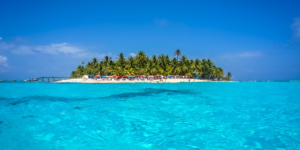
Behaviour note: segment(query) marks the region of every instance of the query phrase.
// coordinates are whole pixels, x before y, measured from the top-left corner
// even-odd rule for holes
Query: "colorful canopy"
[[[124,78],[126,78],[126,76],[121,76]]]
[[[116,77],[121,77],[119,76],[113,76]]]

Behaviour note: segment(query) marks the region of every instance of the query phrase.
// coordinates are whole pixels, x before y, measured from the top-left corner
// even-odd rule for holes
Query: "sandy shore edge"
[[[72,79],[57,81],[54,82],[57,83],[174,83],[197,82],[234,82],[232,81],[216,81],[206,80],[188,79],[169,79],[157,80],[149,81],[151,80],[136,80],[132,81],[128,80],[123,80],[115,81],[117,80],[106,81],[91,79],[83,79],[77,78],[79,79]]]

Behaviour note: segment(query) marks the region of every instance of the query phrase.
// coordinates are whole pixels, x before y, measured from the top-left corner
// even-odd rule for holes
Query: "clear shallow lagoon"
[[[32,150],[51,149],[126,149],[130,150],[135,149],[240,149],[299,149],[300,145],[300,82],[246,82],[242,83],[186,83],[164,84],[87,84],[43,83],[0,83],[0,149]]]

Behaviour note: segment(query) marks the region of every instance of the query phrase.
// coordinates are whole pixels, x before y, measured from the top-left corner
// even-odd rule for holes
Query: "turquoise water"
[[[205,83],[143,84],[73,84],[51,83],[0,83],[0,149],[32,150],[63,149],[111,149],[143,149],[237,149],[299,149],[300,145],[300,82],[284,82],[240,83]]]

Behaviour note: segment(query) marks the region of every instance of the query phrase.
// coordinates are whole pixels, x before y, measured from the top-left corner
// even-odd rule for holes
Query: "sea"
[[[256,150],[260,149],[269,150],[293,150],[300,149],[300,82],[213,82],[191,83],[130,83],[108,84],[60,83],[41,83],[1,82],[0,87],[0,150],[100,150],[104,149],[115,150],[179,150],[190,149],[213,150],[223,149],[234,150]]]

